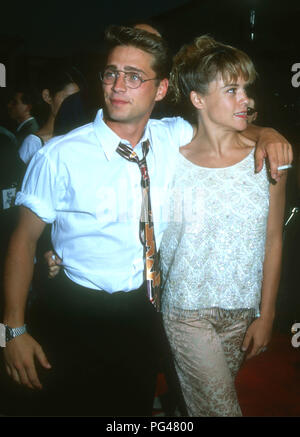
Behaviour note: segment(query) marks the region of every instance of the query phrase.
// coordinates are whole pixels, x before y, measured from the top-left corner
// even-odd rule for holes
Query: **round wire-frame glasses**
[[[137,88],[139,87],[145,82],[158,79],[157,78],[143,79],[140,75],[139,73],[132,71],[114,70],[108,69],[101,73],[100,72],[100,77],[102,81],[104,84],[109,85],[114,84],[117,79],[119,78],[121,72],[122,73],[124,74],[124,81],[126,86],[130,88]]]

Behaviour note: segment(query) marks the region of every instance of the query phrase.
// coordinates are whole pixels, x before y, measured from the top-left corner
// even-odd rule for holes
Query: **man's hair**
[[[158,81],[169,77],[171,65],[171,61],[167,44],[165,40],[155,34],[141,29],[122,26],[111,26],[105,31],[105,36],[107,47],[107,57],[116,46],[132,46],[148,53],[153,56],[153,63],[150,67],[155,71]]]
[[[37,96],[34,88],[29,86],[18,86],[20,87],[16,87],[12,95],[14,96],[19,93],[21,94],[20,98],[23,104],[32,106],[33,107],[36,105],[37,101]]]

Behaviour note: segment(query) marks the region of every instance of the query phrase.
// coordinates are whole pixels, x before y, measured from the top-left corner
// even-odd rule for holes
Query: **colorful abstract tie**
[[[137,163],[141,172],[142,204],[140,222],[140,239],[145,249],[145,272],[148,298],[155,307],[157,311],[160,311],[160,276],[159,259],[156,247],[150,195],[150,180],[147,167],[146,156],[149,150],[149,141],[142,142],[143,157],[141,160],[130,146],[120,143],[116,151],[124,158],[130,161]]]

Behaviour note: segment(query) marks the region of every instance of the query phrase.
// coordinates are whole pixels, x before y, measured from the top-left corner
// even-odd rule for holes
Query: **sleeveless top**
[[[160,249],[163,282],[162,305],[162,312],[185,317],[196,311],[200,314],[202,309],[214,308],[233,309],[253,309],[253,314],[257,316],[259,312],[269,202],[269,184],[266,168],[256,175],[254,171],[254,148],[243,160],[231,166],[223,168],[207,168],[195,165],[179,153],[168,207],[169,213],[168,226],[164,234]]]

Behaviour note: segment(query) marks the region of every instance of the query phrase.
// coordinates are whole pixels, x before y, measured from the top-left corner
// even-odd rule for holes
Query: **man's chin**
[[[104,120],[112,122],[118,122],[122,123],[130,121],[129,120],[128,115],[123,113],[123,114],[117,111],[110,110],[106,108],[106,109],[103,110]]]

